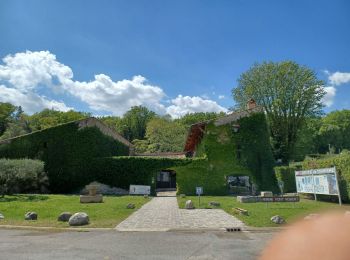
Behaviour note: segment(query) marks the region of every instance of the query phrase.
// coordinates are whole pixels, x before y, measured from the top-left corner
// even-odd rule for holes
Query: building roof
[[[244,110],[235,111],[230,114],[227,115],[219,118],[202,122],[199,122],[191,125],[185,144],[184,150],[186,153],[191,152],[189,153],[194,153],[196,149],[196,148],[201,141],[203,137],[205,129],[207,124],[214,121],[214,125],[217,126],[229,124],[238,121],[240,118],[249,117],[251,114],[263,111],[262,107],[256,106],[251,106]]]
[[[70,122],[64,124],[60,124],[52,127],[41,130],[36,131],[27,134],[14,137],[8,139],[0,140],[0,144],[9,143],[13,140],[16,139],[20,138],[24,136],[31,135],[40,132],[44,131],[67,124],[74,123],[78,124],[79,129],[82,129],[86,127],[97,127],[103,134],[107,135],[131,148],[134,146],[126,139],[121,135],[114,130],[110,128],[101,121],[98,119],[93,117],[89,117],[87,118],[78,120]]]
[[[146,153],[136,154],[133,156],[144,157],[153,157],[170,158],[185,158],[186,153],[184,152],[162,152],[158,153]]]

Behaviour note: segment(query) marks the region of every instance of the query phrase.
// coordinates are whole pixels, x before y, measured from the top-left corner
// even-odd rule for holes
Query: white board
[[[129,192],[129,194],[134,195],[150,195],[151,188],[150,186],[140,185],[130,185]]]
[[[316,169],[304,171],[295,171],[295,175],[297,190],[297,192],[302,193],[312,193],[316,194],[335,195],[339,195],[336,176],[336,172],[335,168],[325,168],[323,169]]]

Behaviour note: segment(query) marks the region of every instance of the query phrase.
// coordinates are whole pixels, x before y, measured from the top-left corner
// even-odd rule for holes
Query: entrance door
[[[175,189],[176,187],[176,175],[175,171],[167,170],[163,170],[157,174],[157,189]]]

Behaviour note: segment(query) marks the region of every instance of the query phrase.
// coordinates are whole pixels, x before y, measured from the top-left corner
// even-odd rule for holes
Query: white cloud
[[[123,80],[115,82],[108,76],[103,74],[95,75],[95,80],[88,82],[74,82],[71,87],[67,88],[68,92],[77,97],[88,104],[91,109],[98,111],[106,111],[111,112],[116,115],[122,115],[131,107],[141,105],[146,106],[156,112],[161,113],[165,112],[164,106],[160,103],[165,94],[160,87],[148,84],[145,78],[141,76],[135,76],[130,80]]]
[[[56,61],[56,56],[47,51],[43,51],[35,52],[27,51],[23,53],[17,53],[14,55],[9,55],[2,59],[5,65],[0,65],[0,79],[7,82],[16,89],[26,92],[35,89],[39,84],[43,84],[47,86],[53,86],[55,81],[62,84],[67,80],[73,77],[73,74],[70,68]]]
[[[333,102],[334,102],[334,98],[336,94],[336,88],[333,86],[326,86],[328,87],[324,87],[324,89],[326,92],[325,96],[323,98],[322,102],[325,106],[329,107],[332,106]]]
[[[224,99],[226,97],[223,95],[219,95],[218,98],[220,99]]]
[[[166,108],[166,95],[163,90],[158,86],[150,84],[142,75],[135,76],[131,79],[125,79],[118,81],[114,81],[107,75],[103,74],[95,75],[94,80],[86,82],[74,80],[72,69],[56,60],[56,56],[48,51],[43,51],[35,52],[28,51],[7,56],[2,60],[4,65],[0,65],[0,102],[10,102],[16,105],[21,105],[27,113],[33,113],[41,110],[45,108],[51,108],[64,111],[71,109],[62,101],[48,98],[41,93],[49,93],[57,99],[60,94],[71,95],[85,103],[94,111],[107,112],[116,115],[122,115],[133,106],[143,105],[160,114],[168,113],[174,117],[178,117],[186,113],[199,112],[213,112],[226,111],[226,109],[220,106],[216,102],[206,98],[183,96],[179,95],[177,98],[171,100],[170,106]]]
[[[13,88],[9,88],[3,85],[0,85],[0,102],[8,102],[14,105],[18,106],[22,106],[25,112],[31,114],[41,110],[45,108],[48,108],[63,111],[67,111],[73,109],[73,108],[67,106],[62,102],[57,101],[48,99],[43,96],[40,96],[32,92],[24,93],[17,89]]]
[[[227,109],[219,105],[214,101],[194,96],[194,97],[178,95],[175,99],[172,99],[172,105],[168,107],[167,108],[167,113],[171,115],[172,117],[177,118],[183,116],[188,113],[203,112],[227,112]]]
[[[332,73],[330,74],[327,70],[329,77],[328,75],[328,79],[330,83],[331,84],[337,86],[343,84],[349,83],[350,81],[350,73],[344,72],[338,72]]]

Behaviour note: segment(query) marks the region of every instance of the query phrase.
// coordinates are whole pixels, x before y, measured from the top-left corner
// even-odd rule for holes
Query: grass
[[[266,203],[240,203],[236,201],[236,197],[228,196],[205,196],[201,197],[201,203],[199,207],[198,202],[198,197],[194,196],[188,196],[184,198],[178,197],[178,203],[180,208],[184,208],[186,200],[192,200],[196,208],[204,208],[208,208],[208,203],[211,201],[215,201],[221,203],[220,207],[215,207],[222,209],[228,213],[237,217],[249,226],[258,227],[272,227],[278,225],[271,222],[270,218],[275,215],[280,215],[286,220],[287,224],[311,213],[315,213],[327,210],[350,210],[350,205],[344,205],[340,207],[338,204],[334,203],[309,200],[303,199],[299,202],[294,203],[269,203],[267,208]],[[249,215],[246,216],[238,214],[232,209],[236,207],[242,208],[248,211]]]
[[[0,221],[0,225],[42,226],[49,227],[69,227],[68,222],[58,222],[57,218],[61,212],[69,212],[73,213],[80,212],[86,212],[89,216],[90,220],[90,224],[83,227],[105,227],[112,228],[125,219],[132,213],[151,199],[141,196],[104,196],[104,203],[97,203],[81,204],[79,201],[79,196],[73,195],[14,195],[0,198],[0,211],[6,218]],[[24,220],[24,214],[29,211],[35,211],[38,215],[38,221],[28,221]],[[127,209],[126,206],[129,202],[135,204],[135,209]]]

